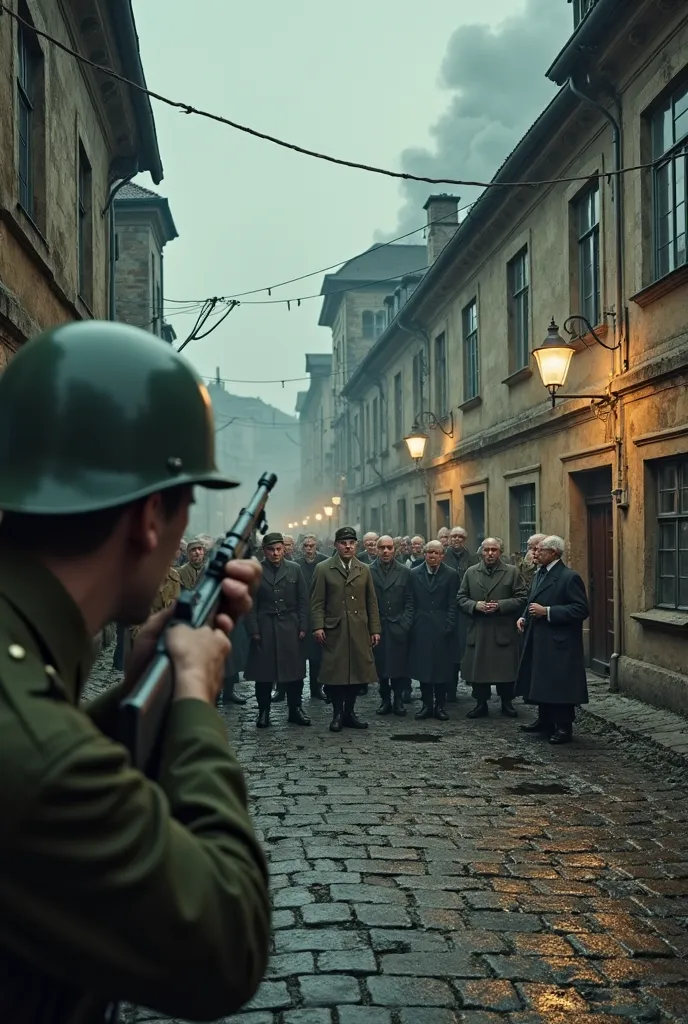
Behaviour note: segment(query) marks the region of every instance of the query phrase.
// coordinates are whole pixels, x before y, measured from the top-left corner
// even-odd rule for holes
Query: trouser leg
[[[394,714],[398,716],[406,716],[406,711],[403,698],[406,681],[403,677],[390,680],[392,695],[392,709]]]
[[[427,684],[420,682],[420,688],[422,704],[420,711],[416,713],[415,718],[419,720],[425,719],[431,717],[433,712],[433,688],[431,684]]]
[[[490,700],[492,688],[490,684],[474,683],[472,686],[472,695],[478,704],[482,704],[486,703]]]
[[[556,726],[565,729],[570,729],[575,721],[575,705],[569,704],[560,704],[556,705],[549,705],[551,712],[550,717]]]
[[[271,683],[263,683],[255,682],[255,695],[258,706],[258,715],[256,725],[259,728],[267,728],[270,724],[270,712],[272,685]]]
[[[349,728],[358,729],[368,729],[367,723],[359,719],[355,712],[356,700],[361,688],[354,686],[345,687],[344,706],[344,725]]]
[[[452,678],[447,688],[447,693],[446,698],[449,703],[456,703],[458,699],[457,695],[458,691],[460,665],[456,662],[453,667],[453,673]]]
[[[319,661],[315,659],[309,659],[308,665],[309,667],[309,685],[311,698],[321,700],[325,699],[323,689],[319,681]]]
[[[513,683],[500,683],[496,685],[496,691],[501,700],[512,702],[514,695],[515,684]]]
[[[344,722],[344,706],[345,694],[348,687],[329,685],[324,687],[328,700],[332,705],[333,715],[329,728],[331,732],[341,732]]]
[[[441,721],[446,721],[449,717],[446,712],[445,707],[449,686],[444,684],[434,685],[434,717]]]
[[[379,715],[387,715],[392,712],[391,689],[390,679],[386,678],[381,678],[379,681],[379,690],[381,703],[376,713]]]
[[[402,694],[404,703],[408,703],[412,702],[413,698],[412,689],[412,679],[409,677],[403,677],[403,690]]]

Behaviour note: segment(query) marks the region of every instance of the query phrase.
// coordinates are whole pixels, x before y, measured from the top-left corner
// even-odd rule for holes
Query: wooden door
[[[613,564],[613,526],[611,501],[606,499],[588,504],[589,593],[590,611],[590,658],[592,670],[597,674],[608,675],[614,640]]]

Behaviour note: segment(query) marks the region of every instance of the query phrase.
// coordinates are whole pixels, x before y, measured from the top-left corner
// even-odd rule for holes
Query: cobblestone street
[[[583,725],[573,746],[558,748],[520,733],[517,724],[493,713],[489,720],[466,722],[465,713],[472,704],[465,688],[446,725],[404,718],[376,718],[377,697],[372,691],[359,705],[371,728],[366,732],[328,733],[329,708],[305,701],[314,725],[308,730],[285,725],[286,706],[274,706],[272,730],[255,730],[253,702],[222,713],[248,777],[256,823],[269,856],[274,898],[274,947],[268,974],[252,1005],[235,1019],[247,1024],[495,1024],[503,1020],[520,1024],[618,1024],[623,1021],[684,1021],[688,1019],[688,814],[684,768],[654,757],[644,763],[634,750]],[[132,1020],[157,1020],[156,1015],[138,1009]],[[531,711],[522,709],[520,722],[530,719]]]

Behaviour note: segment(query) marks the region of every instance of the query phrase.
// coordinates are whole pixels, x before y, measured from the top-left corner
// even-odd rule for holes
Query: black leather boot
[[[346,695],[344,703],[344,718],[343,723],[345,727],[359,730],[368,729],[368,724],[359,719],[355,713],[356,693]]]
[[[376,714],[383,716],[391,714],[392,710],[391,695],[391,689],[389,679],[380,679],[379,688],[381,702]]]
[[[264,708],[260,708],[256,723],[256,727],[262,729],[268,728],[270,725],[270,710],[269,706]]]
[[[572,725],[567,725],[565,726],[556,726],[549,738],[549,743],[552,745],[564,745],[572,742]]]
[[[338,733],[342,731],[344,720],[344,709],[342,701],[337,701],[333,703],[333,717],[329,727],[329,731]]]
[[[412,685],[407,685],[402,692],[402,699],[405,704],[412,703],[413,699]]]
[[[428,686],[427,684],[420,684],[422,705],[420,710],[414,716],[416,720],[424,720],[432,717],[433,713],[433,695],[432,686]]]
[[[531,723],[519,726],[522,732],[530,734],[551,734],[554,730],[554,726],[550,723],[541,719],[538,717]]]
[[[518,713],[511,700],[509,699],[502,699],[501,708],[501,714],[507,717],[514,718],[518,718]]]
[[[449,703],[458,703],[458,680],[457,680],[450,683],[447,688],[447,692],[446,701]]]
[[[475,708],[467,713],[466,717],[470,719],[476,719],[489,716],[489,708],[487,702],[478,702]]]
[[[288,723],[295,724],[302,726],[311,726],[311,720],[303,711],[301,705],[296,705],[289,708],[288,717]]]
[[[407,712],[403,702],[402,696],[398,694],[394,694],[393,711],[394,715],[401,717],[406,716]]]
[[[377,715],[384,716],[388,715],[392,713],[392,704],[389,697],[385,697],[382,701],[379,707],[376,712]]]

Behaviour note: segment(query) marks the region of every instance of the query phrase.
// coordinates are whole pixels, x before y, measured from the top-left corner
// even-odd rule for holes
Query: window
[[[425,503],[414,503],[414,533],[427,538],[426,508]]]
[[[78,264],[78,294],[90,308],[93,300],[93,214],[92,191],[92,169],[83,147],[79,143],[78,158],[78,197],[77,208],[78,230],[77,246]]]
[[[446,343],[445,334],[444,332],[435,338],[435,395],[436,415],[443,416],[448,410]]]
[[[364,417],[363,456],[364,463],[370,453],[370,447],[372,440],[370,417],[370,404],[366,404],[365,408]]]
[[[480,387],[478,332],[478,323],[477,300],[475,299],[462,310],[463,331],[464,379],[464,402],[479,396]]]
[[[387,316],[385,311],[378,311],[375,315],[375,337],[378,338],[385,330],[387,323]]]
[[[370,532],[379,533],[381,528],[380,525],[380,511],[378,507],[371,507],[369,511],[369,522]]]
[[[515,372],[528,366],[530,357],[529,342],[529,289],[528,250],[525,246],[510,262],[507,267],[508,291],[509,341],[510,339],[512,370]]]
[[[381,451],[380,422],[379,408],[380,406],[379,399],[375,397],[372,404],[372,454],[375,455]]]
[[[450,499],[441,499],[436,502],[436,523],[438,531],[445,527],[450,528]]]
[[[536,531],[536,494],[535,483],[512,488],[511,492],[514,505],[514,527],[512,542],[516,543],[515,550],[522,554],[526,553],[528,540]]]
[[[364,311],[362,314],[362,328],[363,338],[367,340],[373,340],[375,333],[375,321],[374,314],[370,311]]]
[[[360,466],[362,462],[363,451],[362,446],[362,441],[360,433],[360,419],[359,414],[355,414],[353,422],[353,431],[352,462],[354,466]]]
[[[407,506],[405,497],[397,500],[397,528],[398,532],[401,536],[405,536],[408,532],[407,513]]]
[[[18,168],[19,204],[32,219],[37,220],[37,190],[40,185],[42,149],[40,136],[43,108],[43,56],[35,32],[18,23],[18,59],[17,94],[19,155]],[[27,23],[32,23],[30,13],[25,3],[20,2],[18,15]]]
[[[658,606],[673,609],[688,609],[688,458],[677,461],[660,463],[657,474],[658,490],[657,506],[658,520],[657,593],[656,600]]]
[[[686,186],[688,154],[688,83],[672,94],[652,118],[652,155],[654,163],[653,173],[655,275],[658,279],[686,262],[686,239],[688,220],[686,197]]]
[[[403,398],[402,373],[400,372],[394,376],[394,440],[398,441],[402,438],[404,433],[403,420]]]
[[[601,322],[600,275],[600,199],[599,184],[596,183],[579,198],[575,205],[575,210],[578,245],[579,305],[581,313],[594,327]]]

